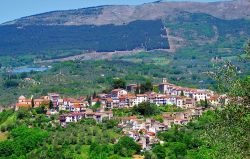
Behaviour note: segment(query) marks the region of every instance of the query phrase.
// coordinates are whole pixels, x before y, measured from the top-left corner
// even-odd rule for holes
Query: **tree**
[[[119,155],[115,154],[111,156],[107,159],[121,159],[121,157]]]
[[[202,100],[200,101],[200,105],[205,108],[208,108],[209,106],[209,104],[207,99],[206,96],[204,101]]]
[[[49,109],[54,109],[54,105],[52,101],[50,99],[49,105]]]
[[[126,87],[126,81],[123,79],[115,79],[114,81],[113,79],[112,88],[115,89],[120,88],[125,89]]]
[[[97,111],[97,109],[101,107],[101,105],[100,101],[97,101],[94,105],[89,107],[90,108],[95,112]]]
[[[27,154],[33,150],[39,147],[39,143],[40,145],[48,135],[48,133],[39,129],[31,128],[29,128],[25,126],[21,126],[12,130],[10,134],[11,140],[6,140],[2,142],[0,142],[0,157],[11,158],[17,158],[20,156]]]
[[[26,72],[22,72],[19,76],[21,79],[29,77],[28,76],[28,74]]]
[[[108,129],[112,129],[113,128],[119,124],[119,121],[114,119],[108,120],[110,119],[104,118],[103,120],[103,124],[105,124]]]
[[[208,108],[209,105],[206,97],[205,96],[204,107],[207,108]]]
[[[122,156],[126,157],[130,157],[135,154],[139,152],[140,150],[140,146],[135,142],[133,138],[126,136],[124,136],[120,138],[117,144],[114,145],[114,152]]]
[[[245,59],[249,61],[250,61],[250,42],[249,40],[244,49],[244,52],[243,52],[245,56]]]
[[[184,96],[184,93],[182,89],[180,96]]]
[[[146,82],[141,85],[140,90],[141,88],[141,93],[146,93],[144,92],[152,91],[153,90],[153,86],[150,80],[146,80]]]
[[[45,104],[41,104],[40,107],[35,108],[36,113],[39,114],[45,114],[46,112],[46,105]]]
[[[16,87],[20,84],[19,83],[17,80],[13,80],[9,79],[10,80],[6,80],[3,85],[5,86],[3,87],[9,88]]]
[[[91,98],[91,96],[87,95],[86,99],[89,105],[92,105]]]
[[[136,91],[135,89],[135,94],[140,94],[140,85],[137,84]]]
[[[154,150],[152,150],[157,157],[157,159],[165,159],[166,155],[166,151],[165,147],[164,147],[160,145],[156,145],[153,149]]]
[[[12,155],[15,148],[14,149],[15,145],[11,141],[7,140],[7,141],[0,142],[0,157],[4,157],[11,156]]]
[[[158,158],[155,154],[150,151],[146,151],[144,154],[144,159],[158,159]]]
[[[32,108],[34,108],[34,99],[33,97],[31,102]]]
[[[139,114],[141,115],[148,116],[155,115],[159,113],[158,107],[154,104],[152,104],[148,102],[144,102],[139,104],[137,105],[139,106],[134,106],[132,110],[135,114]]]
[[[225,107],[221,110],[217,110],[214,117],[216,120],[209,124],[209,127],[205,130],[206,132],[204,136],[205,141],[209,143],[209,146],[218,147],[218,149],[215,149],[209,153],[215,157],[213,158],[246,158],[249,154],[249,147],[250,137],[249,133],[250,127],[250,111],[249,107],[250,103],[250,78],[248,74],[246,77],[239,76],[237,66],[233,65],[230,61],[226,61],[222,66],[218,66],[213,77],[217,81],[219,90],[226,93],[228,98],[230,99],[228,104],[223,106]],[[246,62],[249,62],[250,48],[250,43],[248,43],[246,48],[244,52],[246,56]]]
[[[108,155],[109,157],[111,153],[113,153],[110,146],[108,145],[106,145],[98,144],[94,142],[94,143],[91,144],[89,151],[89,157],[92,159],[108,159]]]
[[[187,151],[187,147],[185,143],[179,142],[171,142],[168,147],[170,150],[170,155],[172,155],[172,154],[177,158],[182,158],[186,155]]]
[[[155,93],[159,93],[160,91],[159,92],[159,87],[158,86],[154,86],[153,89],[153,90]]]
[[[93,98],[94,100],[97,96],[95,90],[92,96]]]
[[[96,120],[92,119],[83,119],[79,121],[81,122],[79,123],[87,125],[93,125],[91,126],[96,125]]]
[[[8,119],[12,114],[13,116],[14,110],[14,109],[5,110],[5,109],[1,112],[0,113],[0,123],[2,123]]]
[[[30,115],[29,111],[27,109],[23,108],[24,109],[19,109],[17,113],[17,118],[19,119],[23,119],[29,117]]]

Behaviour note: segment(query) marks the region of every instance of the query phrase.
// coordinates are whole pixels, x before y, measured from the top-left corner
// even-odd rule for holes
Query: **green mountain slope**
[[[0,26],[0,33],[1,37],[0,42],[0,55],[12,54],[38,54],[42,53],[46,55],[52,52],[76,51],[81,52],[89,52],[93,51],[102,52],[107,52],[120,51],[133,50],[138,48],[142,48],[146,50],[161,49],[168,49],[169,47],[166,30],[164,30],[164,26],[160,20],[153,20],[149,21],[135,21],[125,25],[118,25],[120,26],[110,25],[96,26],[92,25],[70,26],[52,26],[34,25],[19,27],[16,25],[8,25]]]

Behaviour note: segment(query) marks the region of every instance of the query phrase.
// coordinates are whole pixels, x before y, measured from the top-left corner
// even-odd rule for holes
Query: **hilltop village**
[[[37,98],[27,98],[24,96],[20,96],[16,105],[16,110],[24,108],[36,108],[43,107],[47,110],[46,114],[49,118],[52,115],[59,114],[59,121],[62,127],[66,127],[68,123],[77,122],[83,119],[93,119],[97,122],[101,122],[105,120],[115,119],[119,121],[118,127],[122,129],[123,135],[130,136],[141,145],[143,149],[148,150],[150,149],[152,144],[160,142],[155,135],[159,132],[168,130],[174,124],[181,125],[185,125],[193,119],[200,117],[202,113],[210,109],[214,109],[228,102],[226,95],[220,95],[210,90],[204,89],[197,89],[181,87],[167,82],[164,78],[162,82],[156,86],[160,92],[155,92],[151,91],[140,94],[140,85],[136,84],[131,84],[126,86],[126,89],[113,89],[109,94],[97,94],[92,98],[82,97],[77,99],[73,98],[61,98],[59,94],[55,93],[48,93],[48,95]],[[114,115],[114,110],[121,109],[127,109],[129,110],[143,103],[152,104],[158,107],[166,106],[171,106],[177,110],[177,111],[164,112],[159,115],[160,120],[153,118],[134,115],[128,116],[118,116]]]

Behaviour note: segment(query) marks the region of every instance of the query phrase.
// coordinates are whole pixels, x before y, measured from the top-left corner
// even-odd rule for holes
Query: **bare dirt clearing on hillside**
[[[47,60],[36,61],[35,63],[44,63],[61,62],[66,61],[83,60],[101,60],[110,59],[113,57],[111,56],[120,55],[132,55],[140,52],[145,50],[136,50],[132,51],[124,51],[108,52],[99,52],[83,53],[78,55],[70,56],[68,57],[55,59]]]
[[[117,56],[132,55],[137,54],[141,52],[145,52],[145,50],[141,49],[142,50],[125,51],[106,52],[98,52],[84,53],[77,55],[67,57],[63,58],[54,59],[48,60],[44,60],[33,62],[36,63],[45,63],[60,62],[67,61],[82,60],[80,61],[89,60],[111,60],[113,56]],[[171,49],[159,49],[159,50],[168,52],[172,52]]]
[[[167,28],[166,30],[168,35],[168,40],[170,48],[168,51],[173,53],[176,52],[177,49],[182,47],[184,44],[185,40],[183,38],[179,37],[178,37],[171,35],[171,30]]]

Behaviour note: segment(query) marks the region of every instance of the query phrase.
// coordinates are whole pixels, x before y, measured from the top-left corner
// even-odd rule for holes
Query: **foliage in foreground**
[[[236,159],[249,158],[250,144],[250,123],[250,97],[249,93],[250,87],[250,76],[242,77],[238,76],[236,67],[229,62],[226,62],[225,65],[217,70],[218,74],[215,74],[215,79],[217,79],[221,91],[226,92],[230,99],[229,104],[214,111],[209,111],[204,114],[196,121],[194,121],[183,127],[176,126],[166,132],[160,133],[159,136],[165,143],[162,145],[155,145],[152,151],[145,153],[145,159],[150,159],[154,158],[161,159],[168,158],[175,159],[179,158],[196,159],[207,159],[218,158]],[[245,51],[247,59],[250,55],[250,47]]]
[[[133,140],[135,139],[125,136],[124,136],[120,138],[117,144],[114,145],[114,152],[122,156],[126,157],[130,157],[135,154],[138,153],[139,153],[140,149],[141,149],[139,145]]]
[[[118,121],[114,120],[108,120],[104,119],[103,123],[99,124],[94,119],[84,119],[77,123],[69,123],[66,128],[62,128],[57,121],[58,116],[46,117],[44,113],[34,109],[28,110],[22,109],[17,112],[9,111],[2,112],[0,127],[14,115],[16,116],[17,120],[12,120],[11,127],[5,128],[4,131],[8,131],[9,137],[0,143],[0,158],[40,158],[57,159],[64,158],[70,159],[81,158],[98,159],[121,158],[124,156],[130,156],[135,153],[139,152],[138,147],[133,147],[134,141],[130,144],[131,148],[127,149],[128,154],[122,153],[115,151],[115,147],[120,147],[115,144],[120,135],[120,129],[117,127]]]
[[[11,138],[10,140],[6,140],[2,142],[0,142],[0,157],[12,157],[24,156],[34,149],[38,148],[45,138],[48,137],[48,133],[39,129],[31,129],[25,126],[21,126],[21,127],[16,128],[11,131]]]
[[[184,127],[180,127],[176,126],[172,128],[168,131],[159,134],[160,139],[162,139],[165,143],[162,145],[155,145],[151,153],[146,153],[144,158],[148,159],[156,155],[158,159],[164,159],[165,157],[174,159],[179,158],[196,159],[227,158],[247,158],[249,150],[249,138],[250,124],[249,126],[250,119],[249,117],[250,113],[249,109],[244,109],[246,108],[239,109],[238,106],[231,105],[223,110],[211,111],[206,112],[202,117]]]

